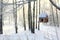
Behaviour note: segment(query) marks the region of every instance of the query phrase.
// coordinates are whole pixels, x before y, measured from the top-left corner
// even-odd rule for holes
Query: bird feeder
[[[48,21],[48,15],[45,13],[40,13],[39,18],[39,22],[42,22],[47,23]]]

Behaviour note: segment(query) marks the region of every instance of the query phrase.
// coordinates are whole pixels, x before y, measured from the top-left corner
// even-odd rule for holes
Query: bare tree
[[[3,33],[2,28],[2,18],[3,6],[3,0],[1,0],[1,4],[0,7],[1,5],[0,11],[1,9],[0,16],[0,34],[2,34]]]
[[[58,28],[59,27],[59,23],[58,16],[58,11],[56,7],[56,12],[57,24]],[[59,0],[57,0],[57,1],[58,1]]]
[[[40,14],[40,0],[39,1],[39,16]],[[38,31],[40,26],[39,25],[40,25],[38,21],[38,29]]]
[[[24,26],[24,30],[26,30],[26,26],[25,19],[25,13],[24,4],[24,0],[23,1],[23,16],[24,24],[23,22]]]
[[[60,7],[55,4],[52,0],[49,0],[52,4],[53,5],[59,10],[60,10]]]
[[[13,8],[13,12],[15,20],[15,28],[16,34],[18,32],[17,29],[17,4],[15,3],[14,2],[16,2],[16,0],[13,0]],[[15,9],[15,10],[14,11],[14,9]]]
[[[36,30],[37,28],[37,12],[38,14],[37,9],[38,5],[37,7],[38,2],[36,0]]]
[[[58,11],[56,7],[56,14],[57,21],[57,25],[59,28],[59,23],[58,16],[58,12],[57,11]]]
[[[52,5],[56,7],[56,11],[57,23],[59,27],[59,23],[58,16],[57,9],[60,10],[60,7],[56,5],[56,1],[55,4],[52,0],[48,0],[50,1]]]
[[[33,29],[32,28],[32,18],[31,7],[31,0],[28,0],[28,18],[29,30]]]
[[[33,9],[33,24],[32,29],[32,33],[35,33],[35,0],[34,0]]]
[[[57,16],[57,21],[58,21],[58,14],[57,14],[57,9],[59,9],[60,10],[60,8],[56,5],[56,3],[54,4],[53,1],[50,0],[50,1],[56,7],[56,16]],[[57,37],[57,40],[59,40],[59,37],[58,36],[57,28],[55,27],[55,31],[56,31],[56,37]],[[54,21],[54,13],[53,13],[53,7],[51,6],[52,9],[52,16],[53,16],[54,25],[55,24],[55,21]],[[58,23],[58,22],[57,23]],[[56,25],[55,25],[56,26]]]
[[[55,26],[54,14],[53,9],[53,5],[51,3],[51,7],[52,19]]]

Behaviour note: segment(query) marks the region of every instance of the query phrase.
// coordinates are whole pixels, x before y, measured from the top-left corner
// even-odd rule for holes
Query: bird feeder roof
[[[48,16],[47,13],[40,13],[39,18],[46,18]]]

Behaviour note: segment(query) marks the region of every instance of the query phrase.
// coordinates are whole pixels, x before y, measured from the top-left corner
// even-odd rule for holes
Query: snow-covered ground
[[[46,23],[40,23],[40,30],[35,29],[35,34],[31,33],[32,32],[28,30],[24,31],[22,27],[20,31],[19,29],[19,33],[15,34],[7,35],[0,35],[0,40],[60,40],[60,28],[55,26],[46,25]],[[13,32],[12,29],[11,32]],[[8,31],[7,33],[9,33]]]
[[[18,18],[17,18],[19,23],[18,28],[18,33],[16,35],[15,31],[15,27],[12,13],[9,15],[11,16],[6,16],[10,14],[7,14],[11,11],[7,11],[9,8],[9,10],[14,7],[11,7],[11,5],[9,6],[7,8],[7,6],[4,8],[7,13],[6,12],[6,15],[4,11],[4,17],[5,21],[4,22],[5,24],[3,26],[3,35],[0,35],[0,40],[60,40],[60,28],[59,28],[55,26],[51,26],[44,23],[40,23],[40,30],[35,29],[35,34],[33,34],[28,30],[28,26],[27,25],[27,30],[25,32],[23,26],[22,27],[23,22],[23,16],[21,15],[23,15],[22,11],[23,13],[22,8],[20,9],[19,7],[20,11],[19,9],[17,16],[18,14]],[[26,3],[25,7],[26,11],[25,9],[26,16],[26,20],[27,18],[27,13],[28,5]],[[43,5],[44,3],[42,0],[42,6],[41,7],[45,6]],[[9,0],[9,3],[11,1],[12,3],[12,0]],[[39,6],[36,7],[38,7],[37,10],[39,9]],[[46,7],[47,8],[50,8],[48,7],[50,6]],[[46,10],[46,11],[50,12],[47,10]],[[9,25],[11,24],[13,24],[13,25]],[[47,4],[49,5],[48,2]],[[30,5],[32,6],[34,5]],[[10,20],[10,24],[9,23]],[[38,2],[39,2],[39,1],[38,0]],[[46,0],[46,2],[47,2],[47,1]],[[32,7],[32,8],[33,8],[34,7]],[[43,9],[43,8],[42,7],[42,9]],[[50,10],[51,9],[49,9],[49,10]],[[49,13],[48,12],[48,14],[49,14]],[[10,18],[10,19],[9,20],[9,18]],[[56,18],[55,17],[55,19],[56,19]],[[20,24],[20,22],[21,22],[21,23]],[[5,25],[6,24],[8,25]]]

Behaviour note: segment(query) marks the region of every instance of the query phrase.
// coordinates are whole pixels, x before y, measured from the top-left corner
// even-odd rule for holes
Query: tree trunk
[[[3,33],[2,28],[2,18],[3,6],[3,0],[1,0],[1,7],[0,11],[1,9],[0,16],[0,34],[2,34]]]
[[[24,0],[23,1],[23,20],[24,24],[23,22],[24,26],[24,30],[26,30],[26,26],[25,19],[25,13],[24,4]]]
[[[37,9],[38,5],[37,7],[38,2],[36,0],[36,30],[37,28],[37,12],[38,14]]]
[[[51,10],[53,20],[52,18],[54,25],[55,26],[54,14],[53,9],[53,5],[51,3]]]
[[[33,11],[33,24],[32,29],[32,33],[35,33],[35,0],[34,0]]]
[[[58,11],[56,7],[56,12],[57,24],[58,28],[59,27],[59,23],[58,16]]]
[[[40,25],[39,27],[40,23],[38,21],[38,30],[40,30]],[[40,14],[40,0],[39,1],[39,16]]]
[[[13,0],[13,14],[14,14],[14,18],[15,18],[15,30],[17,34],[17,4],[16,3],[14,3],[14,0]],[[15,0],[15,2],[17,1]],[[15,8],[14,8],[15,7]],[[15,10],[14,10],[15,9]]]
[[[33,29],[32,28],[32,19],[31,8],[31,2],[32,1],[28,0],[28,18],[29,30]]]

